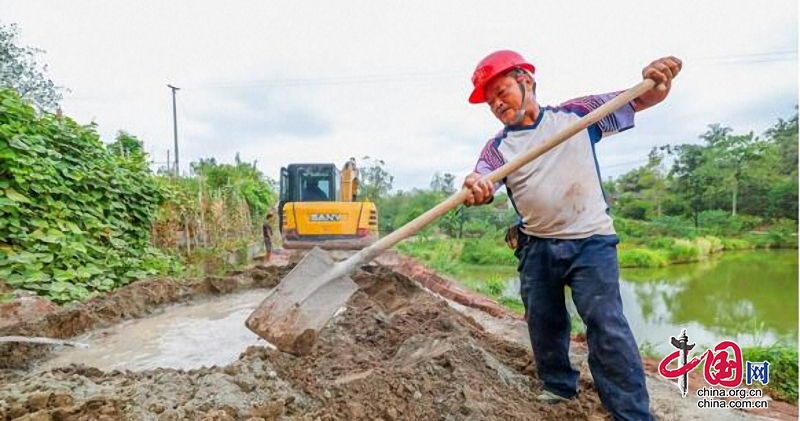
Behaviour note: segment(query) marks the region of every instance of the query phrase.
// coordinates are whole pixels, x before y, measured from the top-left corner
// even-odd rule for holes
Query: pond
[[[670,266],[658,269],[622,269],[621,274],[621,294],[625,314],[640,346],[649,347],[659,355],[664,355],[674,350],[669,343],[670,336],[678,336],[683,328],[687,329],[690,340],[703,347],[712,346],[722,340],[734,340],[742,346],[769,345],[780,341],[795,346],[798,336],[798,259],[796,250],[760,251],[731,252],[705,262]],[[499,276],[508,280],[505,295],[519,297],[519,281],[515,267],[493,267],[483,271],[470,269],[472,280],[489,279]]]

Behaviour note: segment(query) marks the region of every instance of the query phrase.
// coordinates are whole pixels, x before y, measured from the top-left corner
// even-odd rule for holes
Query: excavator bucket
[[[334,270],[334,261],[328,253],[319,248],[314,248],[305,256],[248,318],[245,323],[249,329],[281,350],[296,355],[305,355],[311,350],[317,338],[317,334],[324,326],[358,289],[358,287],[346,273],[337,276],[338,271]]]

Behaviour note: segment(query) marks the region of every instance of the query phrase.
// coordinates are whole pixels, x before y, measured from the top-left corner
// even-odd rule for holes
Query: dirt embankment
[[[168,420],[188,419],[223,420],[251,419],[278,420],[396,419],[475,420],[590,420],[609,419],[586,375],[582,378],[580,398],[567,404],[553,406],[540,403],[534,397],[541,390],[528,349],[484,332],[479,324],[424,291],[406,277],[384,268],[373,268],[354,277],[363,288],[351,298],[347,309],[324,329],[310,356],[296,357],[263,347],[251,347],[236,361],[226,366],[187,370],[159,369],[138,373],[115,371],[109,373],[79,365],[39,372],[28,369],[0,371],[0,419],[57,420],[119,419]],[[281,278],[286,269],[273,268],[225,279],[184,282],[157,280],[132,285],[106,297],[48,315],[44,319],[1,331],[1,335],[14,334],[41,335],[65,338],[129,317],[142,317],[160,305],[201,296],[274,283]],[[43,346],[17,345],[0,353],[4,366],[24,367],[43,354]]]

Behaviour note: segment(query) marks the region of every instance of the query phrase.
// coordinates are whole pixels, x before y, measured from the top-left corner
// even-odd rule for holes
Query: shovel
[[[294,355],[304,355],[310,352],[316,340],[318,333],[324,326],[359,288],[349,277],[357,268],[367,263],[392,246],[414,234],[449,211],[462,204],[469,194],[469,189],[463,188],[444,201],[412,221],[358,252],[344,261],[337,263],[322,249],[315,247],[304,257],[249,317],[245,324],[249,329],[281,350]],[[532,148],[484,177],[494,184],[520,168],[654,87],[655,82],[649,78],[643,81],[588,114],[548,140]]]

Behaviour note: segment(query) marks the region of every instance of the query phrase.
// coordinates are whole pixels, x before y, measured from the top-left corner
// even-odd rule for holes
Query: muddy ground
[[[142,372],[119,371],[107,372],[83,366],[72,366],[41,371],[35,369],[37,359],[46,356],[46,345],[2,345],[0,355],[0,419],[55,420],[128,419],[157,420],[201,419],[212,420],[299,420],[370,419],[500,420],[531,419],[554,420],[609,420],[587,378],[582,381],[580,399],[557,407],[536,402],[535,395],[541,390],[528,349],[485,332],[479,324],[418,287],[406,277],[384,268],[373,268],[354,277],[362,289],[350,299],[347,309],[323,330],[311,355],[296,357],[263,347],[250,347],[238,360],[226,366],[189,370],[159,369]],[[42,319],[1,329],[0,335],[70,337],[132,317],[143,317],[160,305],[257,286],[274,285],[288,269],[262,267],[238,276],[185,282],[162,280],[141,282],[76,307],[49,314]]]
[[[274,350],[266,344],[249,348],[230,364],[189,370],[162,368],[144,371],[105,371],[81,365],[42,369],[51,346],[0,343],[0,420],[22,419],[27,420],[283,420],[610,420],[593,388],[586,361],[585,346],[576,343],[572,355],[575,366],[581,370],[580,398],[567,404],[549,405],[535,401],[542,385],[537,379],[523,322],[510,318],[495,318],[479,307],[467,308],[422,289],[417,271],[404,271],[417,279],[417,284],[394,269],[370,265],[353,278],[362,288],[348,302],[347,309],[324,328],[311,354],[300,358]],[[18,335],[69,338],[156,313],[170,304],[196,302],[219,295],[275,286],[291,268],[287,266],[258,266],[230,276],[191,280],[156,279],[137,283],[74,307],[61,309],[45,308],[46,315],[0,325],[0,336]],[[653,410],[658,420],[753,420],[753,416],[727,410],[699,410],[680,397],[673,385],[653,376],[647,376]]]

